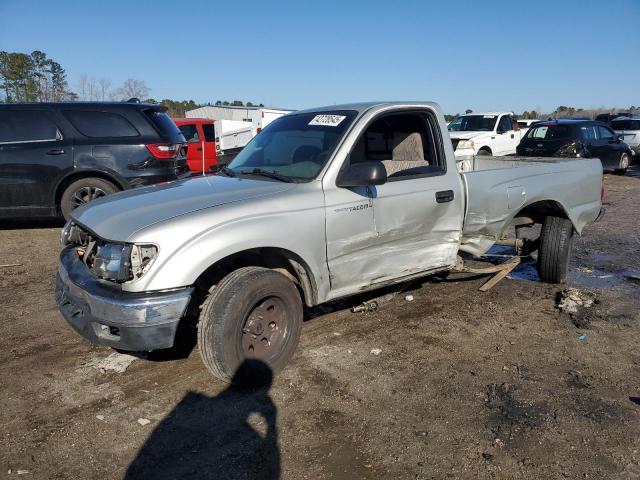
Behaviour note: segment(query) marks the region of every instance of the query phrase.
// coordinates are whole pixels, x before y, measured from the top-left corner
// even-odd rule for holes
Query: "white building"
[[[274,120],[293,111],[287,110],[273,109],[262,107],[214,106],[206,106],[185,112],[186,118],[208,118],[215,121],[224,120],[228,120],[250,122],[257,131],[265,127]]]

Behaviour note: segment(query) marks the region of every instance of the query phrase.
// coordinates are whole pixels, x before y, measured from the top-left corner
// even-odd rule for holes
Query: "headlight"
[[[473,140],[461,140],[458,142],[457,149],[474,149],[474,144]]]
[[[124,282],[131,279],[131,260],[130,260],[132,245],[122,244],[105,243],[97,247],[97,250],[93,259],[91,270],[100,278],[118,282]]]

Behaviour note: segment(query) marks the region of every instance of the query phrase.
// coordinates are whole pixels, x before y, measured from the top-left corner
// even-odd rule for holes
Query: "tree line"
[[[522,119],[538,119],[574,117],[579,118],[587,118],[591,119],[602,113],[610,113],[627,112],[633,114],[640,114],[640,106],[631,106],[627,108],[603,108],[587,109],[571,107],[562,105],[550,112],[542,113],[540,107],[530,111],[526,110],[519,114],[516,113],[516,117]],[[449,122],[462,115],[458,113],[456,114],[445,114],[445,120]],[[464,114],[471,114],[474,110],[467,109]]]

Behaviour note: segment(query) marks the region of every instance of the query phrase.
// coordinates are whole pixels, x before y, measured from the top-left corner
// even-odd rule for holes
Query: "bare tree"
[[[98,99],[99,92],[98,87],[96,81],[94,77],[90,77],[87,84],[87,94],[88,100],[93,101]]]
[[[104,101],[110,96],[109,91],[110,85],[111,87],[111,83],[108,79],[104,78],[101,78],[98,82],[99,88],[100,100]]]
[[[87,98],[89,78],[87,74],[82,74],[79,76],[78,83],[78,93],[79,99],[83,100],[87,100]]]
[[[131,98],[138,98],[143,100],[149,97],[150,90],[147,86],[143,80],[139,80],[128,78],[120,88],[116,89],[114,97],[119,100],[127,100]]]

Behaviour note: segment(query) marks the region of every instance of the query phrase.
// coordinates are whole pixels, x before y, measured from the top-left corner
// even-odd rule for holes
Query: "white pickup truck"
[[[94,342],[124,350],[151,350],[172,347],[180,321],[198,317],[198,344],[205,365],[214,375],[229,381],[245,359],[259,359],[276,372],[291,358],[300,337],[305,305],[310,306],[414,278],[459,268],[461,251],[481,256],[508,232],[542,223],[537,267],[542,281],[562,282],[568,269],[572,238],[601,213],[602,163],[597,159],[569,158],[477,157],[472,171],[459,173],[440,107],[432,102],[382,102],[327,107],[289,114],[273,122],[257,136],[218,174],[117,193],[74,210],[62,233],[63,248],[57,279],[57,301],[63,316],[79,334]]]
[[[490,112],[486,113],[476,113],[463,115],[458,117],[448,124],[448,128],[456,157],[461,158],[477,155],[496,156],[512,155],[516,153],[516,149],[521,139],[526,133],[527,129],[521,129],[512,112]]]

